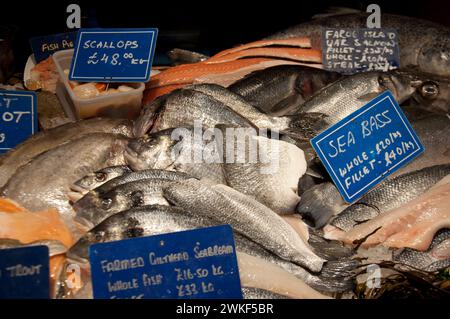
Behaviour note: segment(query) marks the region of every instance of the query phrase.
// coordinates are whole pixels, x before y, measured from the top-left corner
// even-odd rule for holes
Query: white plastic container
[[[118,92],[86,99],[81,99],[75,96],[70,86],[68,78],[64,71],[66,69],[70,69],[71,62],[74,50],[68,50],[58,51],[52,55],[60,76],[60,80],[57,85],[56,93],[68,116],[75,119],[81,119],[93,117],[103,117],[124,118],[133,119],[137,117],[140,113],[143,94],[145,87],[145,83],[125,83],[135,89],[126,92]]]

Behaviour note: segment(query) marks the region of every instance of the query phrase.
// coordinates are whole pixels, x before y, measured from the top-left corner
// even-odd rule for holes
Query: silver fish
[[[437,271],[450,266],[450,229],[443,229],[436,234],[428,250],[423,252],[408,248],[394,251],[393,256],[393,260],[396,262],[408,265],[412,267],[431,272]]]
[[[260,244],[266,249],[283,258],[317,272],[321,270],[324,260],[315,255],[307,244],[302,241],[292,228],[284,220],[271,210],[255,200],[224,185],[217,185],[210,187],[198,181],[190,179],[182,182],[173,183],[164,189],[164,196],[171,202],[191,212],[204,215],[223,223],[230,224],[234,230]]]
[[[229,90],[242,96],[247,102],[260,110],[273,116],[291,115],[296,113],[301,109],[301,105],[316,92],[320,89],[333,82],[341,76],[337,73],[304,66],[281,65],[254,72],[250,74],[228,87]]]
[[[215,160],[215,141],[212,135],[210,140],[204,140],[205,131],[200,128],[196,134],[196,128],[176,128],[164,130],[135,139],[128,144],[126,155],[128,162],[132,168],[136,170],[151,169],[158,169],[173,170],[179,172],[184,172],[196,178],[209,180],[216,183],[226,183],[225,177],[221,163]]]
[[[91,228],[97,225],[110,216],[131,208],[140,206],[156,204],[166,205],[168,204],[163,195],[162,188],[175,181],[168,179],[160,179],[152,178],[139,180],[120,185],[103,194],[94,194],[91,196],[86,196],[75,203],[73,207],[76,212],[76,222],[82,226],[86,226]]]
[[[34,157],[60,145],[67,142],[72,139],[76,139],[87,134],[100,132],[109,133],[120,134],[131,137],[131,121],[120,119],[109,119],[95,118],[67,124],[45,131],[37,133],[6,154],[1,163],[0,168],[0,188],[4,185],[15,172],[20,167],[30,162]]]
[[[395,29],[398,32],[400,52],[400,59],[402,68],[411,67],[415,67],[424,72],[446,76],[450,76],[450,28],[429,21],[408,17],[383,13],[381,16],[381,25],[385,28]],[[320,48],[321,35],[325,28],[365,28],[368,15],[370,14],[361,12],[347,14],[323,16],[287,29],[268,37],[268,39],[279,39],[297,37],[308,37],[312,39],[313,47]]]
[[[423,168],[423,169],[405,174],[392,179],[381,182],[378,187],[370,191],[354,204],[347,208],[334,219],[333,219],[330,224],[345,231],[349,231],[356,225],[374,218],[380,214],[399,207],[404,204],[422,194],[450,173],[450,164],[446,164]]]
[[[103,168],[95,172],[88,174],[74,183],[71,187],[73,192],[79,193],[78,196],[84,195],[88,192],[119,176],[132,172],[129,166],[123,165],[118,165],[120,166],[115,166]]]
[[[244,299],[289,299],[289,297],[266,290],[258,288],[244,288],[246,287],[242,288],[242,292]]]
[[[399,104],[411,97],[420,81],[415,75],[401,71],[396,70],[386,73],[375,71],[355,74],[338,80],[320,90],[312,97],[303,104],[301,110],[306,113],[321,113],[327,116],[324,120],[316,125],[316,129],[320,130],[335,123],[354,112],[384,91],[390,90]]]
[[[88,173],[99,169],[105,166],[118,165],[123,165],[125,161],[123,156],[125,145],[129,140],[122,135],[101,133],[93,133],[71,141],[48,151],[36,157],[29,163],[19,169],[1,190],[2,195],[12,199],[31,211],[37,211],[52,208],[57,208],[70,228],[72,223],[73,211],[68,198],[71,184]]]

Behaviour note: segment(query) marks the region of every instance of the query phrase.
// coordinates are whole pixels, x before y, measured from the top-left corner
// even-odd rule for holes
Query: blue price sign
[[[159,298],[178,299],[241,299],[242,295],[233,235],[230,225],[224,225],[187,231],[92,245],[89,250],[94,298],[103,299],[155,299]]]
[[[34,134],[37,130],[38,122],[37,124],[36,94],[33,92],[9,91],[0,91],[0,153],[3,153],[13,148]]]
[[[311,143],[344,199],[350,203],[355,201],[389,175],[405,165],[419,155],[424,152],[424,148],[408,121],[390,92],[386,91],[355,112],[311,139]]]
[[[80,29],[76,41],[74,55],[69,74],[69,79],[74,81],[91,82],[148,82],[150,75],[151,67],[155,49],[158,30],[153,28],[147,29]]]
[[[35,60],[38,63],[46,59],[51,55],[60,50],[73,49],[77,33],[75,32],[71,32],[69,33],[64,33],[32,38],[30,40],[31,45]]]
[[[27,298],[38,299],[45,299],[49,298],[49,250],[47,246],[34,246],[32,247],[25,247],[0,250],[0,299],[23,299]]]

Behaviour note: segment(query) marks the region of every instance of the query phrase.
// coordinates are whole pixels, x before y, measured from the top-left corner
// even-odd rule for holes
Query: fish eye
[[[95,241],[102,241],[103,237],[104,237],[105,233],[104,231],[100,231],[96,233],[95,233],[94,237]]]
[[[99,172],[95,174],[95,178],[97,182],[102,182],[106,180],[106,174],[102,172]]]
[[[112,203],[112,199],[110,198],[103,198],[101,202],[102,208],[106,210],[109,209]]]
[[[439,88],[437,84],[433,82],[429,81],[427,82],[425,82],[420,89],[420,94],[425,98],[432,98],[436,97],[439,93]]]
[[[135,191],[130,194],[130,195],[132,202],[134,206],[139,206],[144,204],[144,196],[142,192],[140,191]]]

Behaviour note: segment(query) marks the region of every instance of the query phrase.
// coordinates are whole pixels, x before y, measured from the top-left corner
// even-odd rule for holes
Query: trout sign
[[[27,139],[37,131],[37,125],[36,94],[33,92],[7,91],[0,91],[0,154],[8,151]]]

